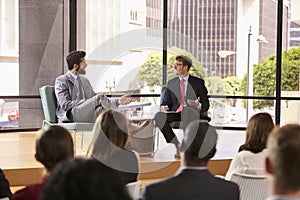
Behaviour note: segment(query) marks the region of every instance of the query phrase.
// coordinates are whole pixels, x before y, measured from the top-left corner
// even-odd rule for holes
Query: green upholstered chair
[[[70,123],[58,123],[58,121],[56,115],[57,101],[55,93],[54,86],[47,85],[40,88],[39,89],[40,96],[41,98],[42,106],[44,114],[44,118],[45,118],[42,123],[42,127],[46,126],[47,125],[59,125],[74,133],[74,148],[76,151],[76,133],[79,132],[88,132],[92,131],[94,124],[95,123],[82,123],[78,122]]]

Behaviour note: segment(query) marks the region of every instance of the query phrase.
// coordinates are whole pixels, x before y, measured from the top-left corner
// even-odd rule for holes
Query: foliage
[[[162,51],[154,51],[149,54],[138,72],[138,75],[142,81],[146,82],[148,86],[152,87],[158,85],[162,85]],[[168,69],[167,70],[167,78],[168,80],[176,76],[175,75],[175,74],[172,66],[177,55],[185,55],[192,59],[192,63],[193,63],[192,67],[190,69],[190,74],[199,77],[205,78],[206,76],[206,72],[200,62],[190,53],[182,49],[175,47],[170,47],[172,48],[168,49],[167,60]]]
[[[224,87],[224,93],[228,95],[240,95],[240,90],[241,80],[240,80],[235,76],[229,76],[227,77],[223,79],[222,78],[222,82]]]
[[[236,95],[240,95],[241,80],[240,80],[235,76],[229,76],[225,78],[222,81],[224,89],[224,93],[227,95],[231,95],[235,96]],[[235,107],[237,100],[238,99],[230,99],[232,100],[228,100],[229,104],[233,107]]]
[[[220,77],[216,76],[211,76],[213,77],[207,77],[205,83],[206,88],[207,87],[209,95],[210,94],[222,94],[223,92],[223,86],[222,79]]]
[[[262,63],[254,65],[253,74],[254,75],[253,80],[253,86],[254,84],[253,92],[254,96],[274,96],[276,89],[276,55],[271,55]],[[282,66],[281,87],[281,91],[299,91],[299,77],[300,55],[300,47],[298,47],[285,51],[282,55]],[[262,109],[265,107],[271,107],[274,105],[274,101],[267,100],[261,101],[263,100],[254,100],[253,104],[255,109]],[[247,75],[245,75],[242,81],[241,86],[241,90],[245,96],[246,93],[246,85]]]

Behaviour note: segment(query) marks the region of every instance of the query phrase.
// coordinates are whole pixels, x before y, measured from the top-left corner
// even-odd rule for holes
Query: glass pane
[[[115,0],[108,1],[100,0],[86,0],[86,41],[87,61],[88,65],[87,72],[87,76],[90,80],[96,92],[116,93],[120,92],[139,93],[160,93],[160,86],[162,83],[162,2],[158,3],[144,0],[135,0],[131,1]]]
[[[281,103],[281,111],[280,124],[283,125],[291,123],[294,123],[299,124],[300,122],[300,101],[292,100],[282,100]]]
[[[19,65],[18,61],[19,51],[19,34],[18,23],[19,19],[18,10],[18,0],[0,0],[0,11],[1,9],[0,16],[0,95],[19,95]]]
[[[300,22],[299,5],[299,1],[291,1],[289,13],[290,17],[289,23],[283,23],[283,32],[289,32],[288,45],[288,50],[283,52],[282,57],[282,64],[281,87],[281,97],[299,97],[299,76],[300,54]]]
[[[41,102],[39,98],[35,99],[13,99],[9,98],[11,99],[0,99],[0,129],[21,128],[37,128],[41,127],[43,118],[42,119],[43,113],[41,109]]]
[[[275,113],[274,100],[254,100],[248,99],[250,100],[240,99],[230,99],[214,98],[210,98],[210,108],[208,113],[211,118],[211,124],[215,126],[222,127],[246,127],[248,121],[251,117],[253,115],[260,112],[268,112],[275,120]],[[270,105],[268,108],[260,109],[259,110],[258,105],[266,105],[264,104]],[[249,108],[250,103],[255,109],[247,109],[247,103]],[[249,110],[249,112],[246,111]]]

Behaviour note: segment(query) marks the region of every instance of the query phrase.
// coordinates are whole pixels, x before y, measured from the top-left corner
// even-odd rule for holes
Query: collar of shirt
[[[186,84],[188,80],[189,76],[189,74],[183,78],[184,80],[185,85]],[[179,77],[180,82],[182,78],[179,76]]]
[[[202,167],[188,166],[182,166],[177,170],[176,174],[178,174],[182,172],[184,170],[207,170],[207,167],[201,166]]]
[[[67,72],[71,74],[70,75],[75,79],[73,80],[77,80],[77,77],[79,76],[77,76],[71,72],[69,71]]]

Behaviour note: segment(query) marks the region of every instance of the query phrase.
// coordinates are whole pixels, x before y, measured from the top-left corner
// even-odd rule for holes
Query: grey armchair
[[[42,123],[42,127],[43,127],[47,125],[54,125],[54,124],[62,126],[70,131],[74,133],[74,148],[76,151],[76,133],[79,132],[87,132],[92,131],[94,124],[95,123],[82,123],[78,122],[70,123],[58,123],[56,115],[57,101],[55,94],[54,87],[54,86],[47,85],[40,88],[39,87],[39,91],[41,98],[42,106],[44,114],[44,118],[45,118]]]

